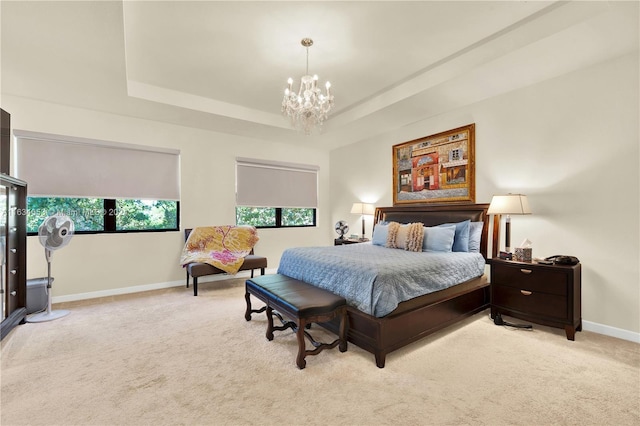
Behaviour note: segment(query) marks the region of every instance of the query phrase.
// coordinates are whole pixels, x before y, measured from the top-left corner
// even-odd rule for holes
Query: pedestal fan
[[[68,315],[69,311],[63,310],[52,311],[51,307],[52,303],[51,284],[51,260],[53,251],[61,249],[69,243],[74,232],[74,226],[73,222],[68,216],[61,214],[56,214],[46,218],[40,226],[38,230],[38,236],[41,244],[45,249],[45,257],[47,261],[47,283],[46,290],[48,298],[47,310],[27,317],[27,322],[43,322],[57,319]]]

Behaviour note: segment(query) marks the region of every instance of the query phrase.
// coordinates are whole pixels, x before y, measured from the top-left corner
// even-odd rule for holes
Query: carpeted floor
[[[274,424],[393,425],[559,425],[640,425],[640,345],[588,332],[577,333],[575,342],[565,340],[564,331],[535,325],[533,332],[494,326],[486,311],[388,356],[385,369],[377,369],[373,356],[351,344],[346,354],[333,349],[307,359],[307,368],[299,371],[295,365],[297,342],[290,330],[278,333],[271,343],[264,338],[266,319],[262,313],[249,322],[244,321],[243,278],[202,285],[196,298],[190,289],[178,288],[56,306],[71,310],[71,315],[53,322],[19,325],[1,344],[1,425],[269,425]]]

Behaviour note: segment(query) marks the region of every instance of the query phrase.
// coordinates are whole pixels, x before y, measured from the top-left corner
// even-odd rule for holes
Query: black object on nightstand
[[[343,238],[345,239],[337,238],[335,239],[334,240],[334,245],[336,246],[340,245],[353,244],[364,242],[365,241],[361,241],[358,239],[349,239]]]
[[[534,263],[516,262],[494,258],[489,260],[491,271],[491,318],[495,318],[497,313],[553,327],[564,328],[568,340],[575,340],[575,331],[582,331],[581,310],[581,265],[545,265]]]

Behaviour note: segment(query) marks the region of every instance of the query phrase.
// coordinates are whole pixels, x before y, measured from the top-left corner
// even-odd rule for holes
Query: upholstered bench
[[[189,288],[189,276],[193,277],[193,284],[194,296],[197,296],[198,290],[198,278],[202,276],[227,273],[225,271],[205,263],[191,263],[186,266],[186,287]],[[240,270],[250,270],[252,279],[254,276],[254,269],[260,269],[261,275],[265,275],[265,269],[267,266],[267,258],[265,257],[253,255],[253,249],[250,254],[245,257]],[[187,240],[192,229],[185,229],[185,241]]]
[[[325,349],[331,349],[338,345],[341,352],[345,352],[347,348],[347,327],[346,302],[344,298],[336,295],[331,292],[281,274],[261,276],[247,280],[245,297],[247,306],[245,316],[246,321],[251,321],[251,314],[266,311],[268,324],[266,333],[266,337],[269,341],[273,340],[273,331],[291,328],[296,332],[298,344],[298,351],[296,362],[298,368],[303,369],[306,365],[305,356],[310,355],[316,355]],[[340,318],[339,337],[330,344],[316,342],[306,330],[313,322],[318,323],[330,321],[335,318]],[[266,306],[255,311],[251,308],[250,294],[264,302]],[[274,326],[273,321],[274,314],[282,320],[283,326]],[[315,349],[306,351],[305,337],[309,339]],[[290,321],[284,321],[284,316]]]

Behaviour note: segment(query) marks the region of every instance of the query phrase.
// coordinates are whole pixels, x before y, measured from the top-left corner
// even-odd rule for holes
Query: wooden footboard
[[[394,351],[489,307],[489,285],[485,279],[483,283],[461,293],[456,293],[423,305],[419,305],[409,310],[402,311],[396,314],[392,313],[384,318],[377,318],[359,311],[352,307],[348,308],[349,327],[348,340],[359,347],[375,355],[376,365],[380,368],[384,368],[386,355]],[[338,331],[339,323],[333,322],[321,324],[335,333]]]

